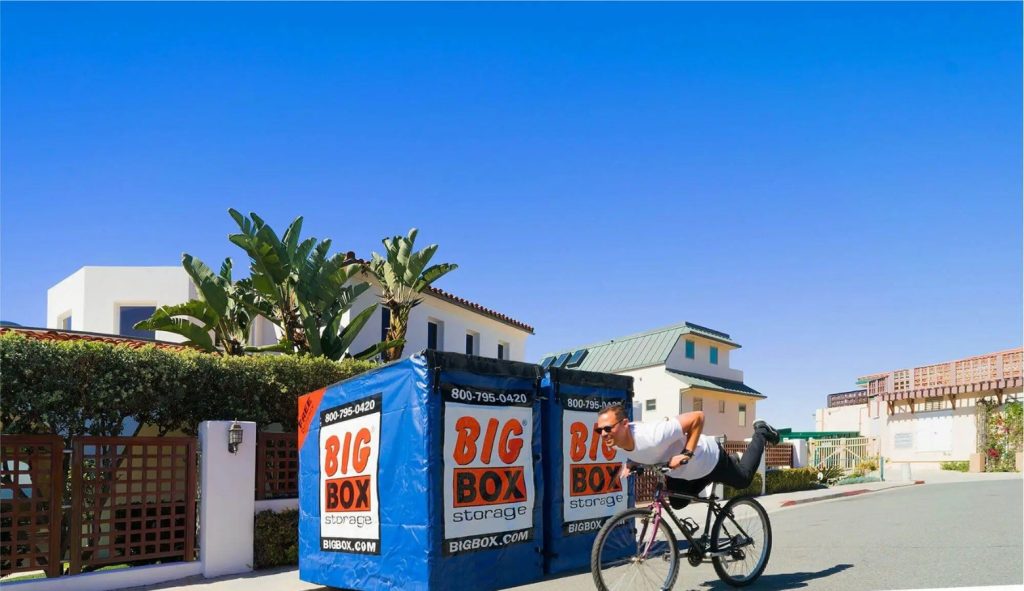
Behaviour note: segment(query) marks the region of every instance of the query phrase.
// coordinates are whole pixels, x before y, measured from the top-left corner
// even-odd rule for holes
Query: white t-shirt
[[[634,462],[645,464],[655,464],[668,462],[672,457],[681,453],[685,447],[687,436],[683,432],[678,420],[674,418],[659,421],[640,423],[630,423],[630,427],[635,444],[633,451],[621,450],[626,457]],[[680,479],[695,480],[708,475],[715,467],[719,459],[719,448],[713,436],[701,435],[693,455],[687,463],[669,472],[669,476]]]

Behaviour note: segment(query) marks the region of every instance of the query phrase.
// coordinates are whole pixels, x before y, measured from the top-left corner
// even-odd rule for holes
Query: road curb
[[[922,480],[917,480],[912,482],[879,489],[859,489],[803,499],[791,500],[783,502],[778,506],[781,508],[789,507],[812,502],[828,500],[888,490],[926,483]]]

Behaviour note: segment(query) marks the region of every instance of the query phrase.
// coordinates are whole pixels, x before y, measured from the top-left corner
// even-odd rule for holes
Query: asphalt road
[[[860,591],[1024,584],[1024,497],[1021,479],[922,485],[803,505],[770,513],[774,545],[766,571],[751,589],[766,590],[790,589]],[[723,590],[732,588],[719,581],[710,565],[682,568],[675,589]],[[516,591],[581,591],[594,589],[589,572],[520,587]]]

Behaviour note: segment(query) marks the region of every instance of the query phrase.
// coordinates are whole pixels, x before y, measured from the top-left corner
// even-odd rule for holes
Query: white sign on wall
[[[381,393],[322,411],[320,417],[319,443],[320,461],[320,528],[321,550],[365,554],[380,554],[379,486],[378,469],[381,415]]]
[[[532,448],[534,391],[492,389],[442,383],[441,388],[444,406],[443,459],[444,532],[443,553],[449,555],[472,551],[492,549],[532,540],[534,529],[533,514],[535,495]]]
[[[627,504],[627,494],[619,477],[622,461],[615,449],[605,445],[594,429],[599,412],[609,402],[622,402],[617,399],[604,399],[594,396],[561,394],[562,414],[562,532],[564,536],[587,533],[598,530],[606,518],[625,508]]]

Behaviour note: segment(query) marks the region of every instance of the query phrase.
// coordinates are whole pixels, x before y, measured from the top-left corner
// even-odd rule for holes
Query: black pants
[[[742,457],[739,461],[732,455],[727,453],[719,443],[719,459],[712,472],[701,478],[694,480],[679,479],[670,477],[665,478],[667,489],[671,492],[695,496],[711,482],[721,483],[736,489],[742,489],[750,485],[760,464],[766,443],[764,435],[759,432],[755,432]],[[672,506],[678,509],[683,507],[689,502],[681,499],[671,499]]]

